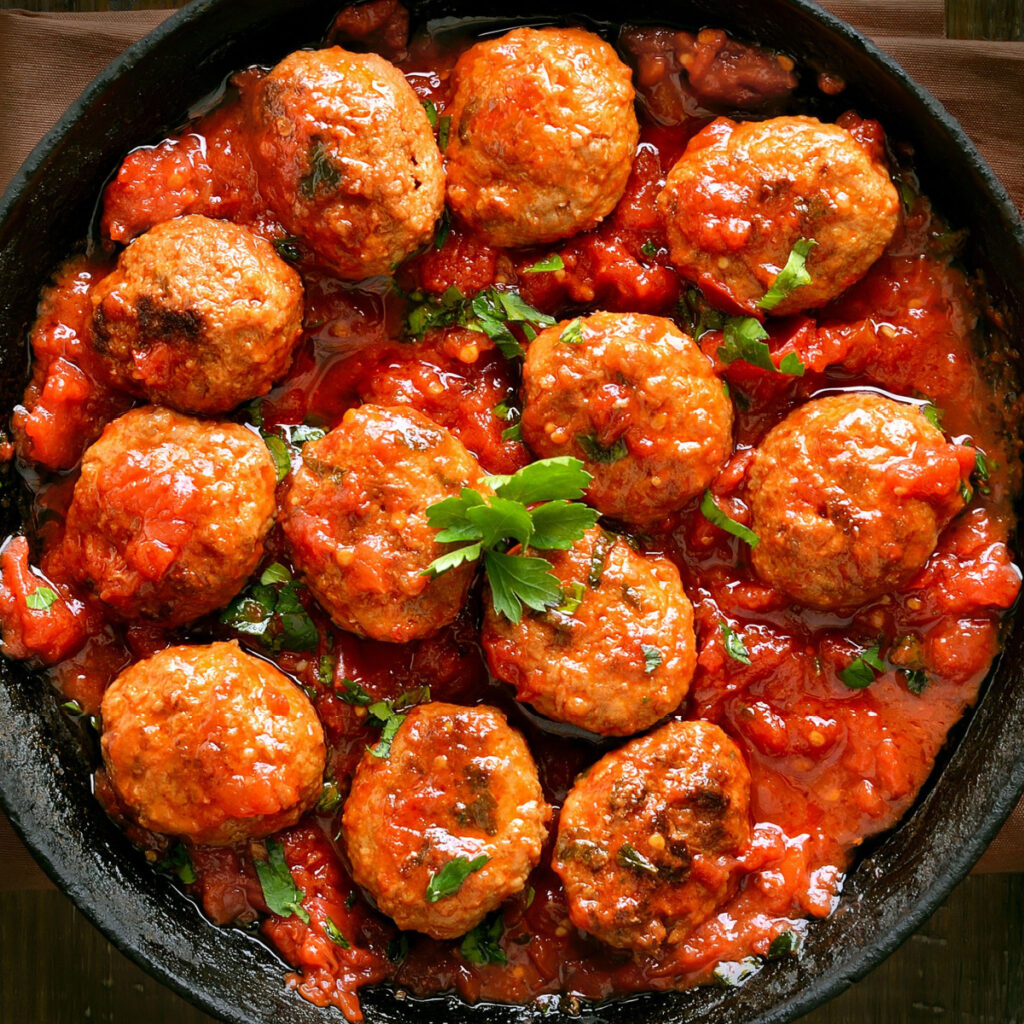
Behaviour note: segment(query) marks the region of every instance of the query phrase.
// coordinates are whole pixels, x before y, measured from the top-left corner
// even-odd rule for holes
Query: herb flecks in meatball
[[[288,231],[301,238],[344,279],[355,280],[388,273],[431,238],[444,204],[444,173],[432,130],[423,106],[399,70],[375,53],[354,54],[337,47],[325,50],[293,52],[254,85],[246,98],[253,135],[252,148],[262,194]]]
[[[431,636],[453,621],[464,604],[475,568],[475,560],[432,579],[424,574],[432,562],[452,547],[438,543],[425,515],[429,506],[475,485],[482,475],[478,462],[455,437],[414,409],[365,405],[346,413],[343,422],[326,436],[303,446],[302,465],[295,473],[283,501],[283,526],[295,565],[316,597],[339,627],[375,639],[399,642]]]
[[[124,671],[107,689],[102,702],[102,753],[109,779],[128,813],[146,829],[208,845],[225,845],[245,839],[262,837],[294,824],[315,802],[321,791],[325,759],[324,731],[311,704],[299,688],[271,664],[247,654],[233,643],[170,647]]]
[[[871,393],[852,393],[823,397],[799,407],[772,429],[758,447],[749,477],[751,525],[760,542],[751,552],[757,574],[805,605],[826,610],[852,607],[904,586],[922,567],[935,548],[940,531],[964,505],[963,490],[974,465],[975,451],[949,443],[918,409]]]
[[[622,538],[594,528],[568,550],[548,553],[564,596],[561,605],[541,613],[528,612],[517,625],[496,614],[489,600],[481,636],[492,673],[515,686],[517,697],[547,716],[600,734],[623,736],[642,731],[679,706],[688,689],[696,662],[692,609],[675,567],[665,559],[636,553]]]
[[[275,468],[269,452],[260,437],[238,424],[196,420],[164,408],[147,406],[130,411],[107,426],[100,438],[86,451],[70,505],[61,558],[71,579],[90,588],[121,617],[143,616],[169,626],[184,624],[225,605],[241,588],[258,563],[274,513]]]
[[[188,216],[156,226],[123,250],[115,270],[98,284],[92,293],[94,345],[107,361],[114,382],[129,392],[183,412],[209,414],[225,413],[249,399],[265,394],[287,371],[302,330],[303,292],[300,276],[276,254],[271,244],[242,226],[198,216]]]
[[[573,923],[609,945],[641,951],[683,941],[727,900],[735,888],[738,872],[722,859],[742,852],[749,839],[750,774],[737,746],[718,726],[702,721],[672,722],[604,757],[579,778],[566,799],[559,822],[553,867],[563,880]]]
[[[535,765],[525,742],[497,710],[484,706],[470,708],[434,702],[414,709],[399,727],[386,758],[367,751],[359,765],[344,809],[343,832],[355,881],[370,891],[380,908],[402,928],[419,930],[437,938],[452,938],[468,932],[505,899],[523,889],[530,871],[539,861],[551,809],[544,801]]]
[[[522,435],[532,450],[542,457],[572,455],[582,460],[594,479],[587,492],[588,500],[603,513],[640,526],[656,523],[675,512],[705,488],[731,452],[732,406],[706,355],[668,319],[640,314],[597,313],[546,329],[531,343],[524,366]]]
[[[518,29],[496,39],[478,42],[461,56],[455,68],[455,95],[450,109],[451,131],[446,152],[449,202],[454,212],[492,245],[522,246],[554,241],[593,227],[611,212],[624,192],[639,134],[630,70],[597,35],[577,29],[541,29]]]
[[[886,168],[845,129],[807,117],[782,117],[760,122],[737,123],[721,117],[695,136],[671,171],[657,202],[671,243],[671,259],[682,275],[700,285],[706,294],[750,314],[760,315],[759,303],[785,265],[795,243],[802,239],[816,242],[806,263],[811,282],[793,291],[770,310],[776,316],[822,306],[859,279],[882,254],[898,224],[899,198]]]

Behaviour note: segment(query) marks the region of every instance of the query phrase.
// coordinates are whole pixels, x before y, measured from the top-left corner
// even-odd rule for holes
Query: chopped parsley
[[[191,858],[187,849],[183,843],[178,841],[170,848],[166,857],[155,865],[157,870],[174,875],[185,885],[195,884],[197,878]]]
[[[306,894],[296,884],[285,859],[282,843],[269,838],[265,843],[267,856],[266,860],[255,860],[254,865],[263,893],[264,899],[271,912],[282,917],[297,916],[307,925],[311,920],[301,902]]]
[[[779,272],[771,286],[759,302],[758,307],[763,310],[770,311],[774,309],[795,290],[810,283],[812,279],[806,268],[806,260],[811,251],[818,243],[813,239],[800,238],[793,246],[783,269]]]
[[[296,262],[300,260],[302,256],[302,252],[299,246],[300,238],[296,236],[289,236],[272,241],[278,256],[290,262]]]
[[[736,987],[741,986],[758,973],[762,969],[763,964],[760,958],[755,956],[749,956],[740,961],[722,962],[715,967],[713,973],[714,978],[724,987]]]
[[[451,231],[451,222],[450,217],[446,208],[442,213],[439,225],[433,243],[433,248],[438,251],[443,247],[449,236]]]
[[[348,950],[352,948],[350,943],[341,932],[331,918],[327,915],[323,923],[324,932],[333,943],[343,949]]]
[[[432,100],[424,98],[421,102],[431,128],[435,128],[438,123],[438,115],[436,106]]]
[[[536,336],[535,329],[551,326],[557,321],[533,308],[522,299],[517,291],[490,287],[468,298],[454,285],[438,296],[417,291],[408,296],[412,304],[406,315],[403,331],[406,338],[421,340],[429,330],[457,326],[483,333],[492,340],[507,359],[522,358],[525,353],[519,340],[509,326],[515,324],[528,340]]]
[[[876,678],[876,672],[884,670],[885,666],[879,655],[879,647],[876,645],[864,650],[856,657],[840,673],[840,678],[847,687],[854,689],[863,689],[870,685]]]
[[[536,273],[557,271],[564,269],[564,262],[562,258],[559,254],[555,253],[546,258],[540,260],[529,267],[525,268],[524,273]]]
[[[342,178],[342,172],[330,159],[323,141],[316,140],[311,143],[308,155],[309,171],[300,181],[299,189],[302,196],[308,200],[312,200],[320,190],[332,191],[340,185]]]
[[[723,322],[723,343],[718,349],[718,357],[727,364],[740,360],[772,373],[801,377],[806,369],[796,352],[786,353],[777,367],[771,356],[770,349],[763,339],[767,338],[768,334],[758,320],[752,317],[726,317]]]
[[[437,119],[437,128],[438,132],[437,137],[439,149],[443,152],[446,150],[449,140],[451,125],[451,119],[450,115],[445,115]]]
[[[690,335],[695,341],[699,342],[703,335],[714,330],[723,330],[725,319],[724,314],[710,306],[701,291],[696,288],[689,288],[680,300],[677,307],[679,316],[684,322]]]
[[[657,866],[628,843],[623,843],[619,848],[616,854],[616,861],[618,865],[638,873],[657,877],[658,873]]]
[[[320,814],[327,816],[333,815],[342,804],[340,788],[334,779],[327,779],[324,784],[316,805],[316,811]]]
[[[261,575],[260,582],[245,589],[222,611],[219,620],[223,624],[239,632],[257,639],[270,651],[277,652],[282,650],[299,651],[309,650],[317,646],[318,636],[315,624],[298,596],[303,585],[292,578],[281,563],[274,563]]]
[[[562,593],[563,597],[562,603],[557,606],[556,610],[572,617],[579,608],[585,595],[586,588],[582,582],[574,581],[569,588],[563,587]]]
[[[920,411],[929,423],[937,429],[942,430],[942,423],[943,411],[930,402],[920,406]]]
[[[775,959],[797,953],[799,949],[799,936],[793,930],[785,930],[775,937],[770,944],[767,953],[767,959]]]
[[[901,669],[900,671],[904,676],[907,687],[910,692],[920,697],[930,680],[927,672],[921,669]]]
[[[742,637],[723,620],[720,624],[726,653],[733,659],[747,665],[751,664],[750,656]]]
[[[435,903],[458,892],[469,875],[483,868],[491,860],[488,855],[482,854],[470,860],[462,854],[449,860],[438,872],[432,874],[426,887],[425,898],[428,903]]]
[[[437,542],[462,544],[434,560],[423,574],[433,578],[482,556],[495,611],[515,623],[520,622],[523,604],[539,612],[558,605],[563,599],[560,585],[547,559],[523,554],[508,554],[508,549],[518,543],[525,548],[566,550],[597,522],[598,512],[572,500],[581,497],[591,478],[579,460],[566,456],[534,462],[510,476],[485,477],[482,482],[496,492],[489,498],[470,488],[463,488],[460,494],[427,507],[428,522],[437,532]]]
[[[658,647],[642,643],[641,648],[644,660],[644,674],[647,675],[654,673],[663,662],[663,653]]]
[[[582,318],[578,317],[573,320],[564,328],[559,337],[559,343],[564,344],[578,344],[583,340],[582,331]]]
[[[641,246],[641,252],[646,258],[653,259],[659,254],[659,248],[651,239],[647,239]]]
[[[988,494],[990,489],[988,485],[990,480],[991,469],[987,457],[980,449],[976,449],[975,462],[975,473],[979,482],[979,490],[983,493]]]
[[[501,437],[502,441],[522,441],[522,423],[517,423],[501,431]]]
[[[335,691],[337,697],[345,703],[355,706],[367,707],[374,703],[374,698],[358,683],[349,678],[345,677],[339,683]]]
[[[430,701],[430,687],[424,685],[405,692],[394,699],[385,699],[371,703],[367,708],[371,723],[380,727],[381,731],[378,742],[368,749],[373,756],[382,759],[389,758],[394,738],[407,716],[401,712],[417,704]]]
[[[760,542],[760,538],[750,529],[727,516],[716,504],[709,490],[703,496],[700,507],[700,511],[711,524],[740,539],[752,547],[756,547]]]
[[[581,434],[576,436],[576,441],[589,462],[600,464],[608,464],[616,462],[628,455],[628,449],[625,439],[621,437],[608,446],[602,445],[593,434]]]
[[[321,656],[318,663],[317,674],[317,680],[322,686],[329,687],[333,683],[337,660],[334,655],[328,653]]]
[[[490,914],[473,929],[464,936],[459,946],[459,953],[473,966],[483,966],[491,964],[502,965],[507,964],[507,957],[499,944],[504,928],[501,910]]]
[[[57,593],[49,586],[42,585],[37,587],[30,593],[26,597],[26,605],[30,610],[43,611],[49,610],[58,598]]]

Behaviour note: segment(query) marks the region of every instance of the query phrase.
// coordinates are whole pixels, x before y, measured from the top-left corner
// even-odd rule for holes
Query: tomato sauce
[[[826,917],[840,898],[844,872],[861,842],[899,821],[927,780],[949,730],[971,704],[998,648],[1001,616],[1017,597],[1020,578],[1007,547],[1019,444],[1006,431],[1017,415],[1001,400],[1010,371],[995,353],[978,362],[979,296],[952,258],[956,238],[912,188],[895,239],[867,276],[815,316],[796,315],[769,323],[771,355],[798,354],[808,371],[798,379],[719,359],[720,332],[708,331],[699,341],[732,391],[735,453],[711,486],[719,506],[735,521],[748,521],[742,488],[754,445],[795,405],[830,391],[869,388],[941,408],[945,432],[983,452],[988,466],[965,511],[944,532],[932,557],[911,584],[846,616],[804,610],[754,575],[744,545],[703,518],[694,502],[663,530],[634,538],[640,547],[675,561],[695,610],[699,668],[679,716],[718,722],[741,746],[752,774],[753,840],[740,858],[695,858],[694,872],[743,872],[738,893],[683,943],[655,954],[632,954],[604,946],[572,927],[560,881],[548,866],[556,828],[526,890],[500,910],[504,964],[474,966],[453,943],[397,932],[351,882],[339,837],[341,806],[356,764],[376,735],[364,709],[341,700],[346,678],[381,700],[426,683],[434,700],[497,705],[525,733],[556,814],[577,773],[611,747],[610,741],[553,726],[512,700],[509,689],[488,676],[478,644],[479,594],[453,625],[431,639],[397,646],[365,640],[334,628],[308,595],[302,598],[319,631],[316,651],[272,656],[309,694],[325,726],[335,798],[279,837],[310,921],[269,913],[246,844],[224,849],[193,847],[190,891],[217,925],[253,925],[295,969],[287,981],[315,1005],[335,1005],[351,1020],[360,1020],[357,988],[385,980],[418,996],[453,988],[467,999],[527,1001],[556,992],[589,999],[707,982],[718,964],[766,956],[780,934],[804,935],[807,917]],[[730,41],[723,33],[693,36],[645,29],[624,37],[641,88],[642,133],[625,196],[599,228],[542,250],[496,250],[456,223],[439,243],[401,266],[394,286],[380,279],[354,287],[337,280],[300,247],[292,254],[306,286],[306,332],[290,373],[266,398],[239,412],[270,430],[303,422],[329,429],[361,401],[413,406],[454,432],[491,473],[511,473],[532,458],[495,407],[517,405],[518,369],[484,334],[459,328],[429,332],[422,341],[402,337],[408,295],[516,284],[526,302],[559,317],[597,308],[675,316],[685,330],[687,284],[673,271],[654,202],[669,169],[724,96],[760,110],[781,106],[792,87],[792,63]],[[23,537],[10,541],[0,556],[0,611],[8,653],[50,664],[56,687],[94,715],[104,688],[125,665],[181,638],[158,625],[108,623],[97,603],[60,581],[59,541],[68,485],[45,471],[70,471],[103,426],[132,403],[109,386],[89,341],[89,289],[113,264],[105,251],[68,261],[45,294],[33,335],[33,377],[14,419],[18,455],[44,473],[33,480],[38,521],[32,553]],[[105,241],[126,242],[153,224],[188,212],[229,218],[287,245],[291,242],[263,205],[247,150],[240,98],[261,72],[249,69],[235,76],[223,101],[180,134],[130,154],[106,191],[100,228]],[[387,16],[339,21],[338,39],[372,38],[396,56],[416,92],[444,115],[452,65],[466,37],[415,39],[406,52],[388,27],[397,5],[381,0]],[[168,842],[129,823],[100,771],[96,794],[154,862],[167,856]],[[878,645],[888,666],[863,690],[846,686],[840,675],[859,651]],[[188,631],[199,643],[234,635],[268,658],[261,646],[209,618]],[[879,126],[850,116],[844,124],[869,144],[884,144]],[[742,639],[750,664],[728,655],[723,623]],[[288,559],[279,529],[269,537],[264,564]],[[53,588],[54,602],[41,612],[27,604],[42,582]],[[527,269],[557,252],[563,267],[540,274]],[[324,931],[328,917],[347,940],[343,947]],[[686,87],[687,59],[699,87]]]

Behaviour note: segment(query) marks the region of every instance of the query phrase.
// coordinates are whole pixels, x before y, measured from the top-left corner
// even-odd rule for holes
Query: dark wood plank
[[[950,38],[1024,41],[1024,0],[945,0],[946,22],[946,36]]]

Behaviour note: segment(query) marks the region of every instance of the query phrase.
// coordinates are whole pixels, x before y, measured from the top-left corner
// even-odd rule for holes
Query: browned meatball
[[[272,665],[243,651],[233,642],[168,648],[124,671],[105,692],[101,709],[103,729],[101,747],[106,771],[121,801],[140,825],[154,832],[185,837],[197,843],[217,846],[267,835],[293,824],[315,803],[321,791],[325,759],[324,733],[313,707],[299,688]]]
[[[432,580],[423,574],[431,562],[453,546],[438,544],[426,517],[426,508],[475,484],[483,474],[478,462],[457,439],[416,410],[366,405],[346,412],[343,423],[320,440],[304,445],[302,467],[295,473],[283,503],[283,526],[294,560],[308,586],[339,627],[374,639],[401,642],[432,635],[453,620],[464,605],[476,563],[464,564]]]
[[[524,368],[523,438],[542,457],[570,455],[580,458],[594,478],[586,497],[603,513],[640,526],[656,523],[702,492],[731,452],[732,406],[710,363],[690,338],[665,318],[637,314],[596,313],[579,321],[563,322],[542,332],[530,345]]]
[[[450,139],[446,152],[449,202],[454,212],[493,245],[522,246],[553,241],[593,227],[612,211],[625,189],[638,139],[631,72],[609,45],[593,34],[579,29],[521,29],[475,44],[461,56],[455,67]]]
[[[748,481],[753,530],[761,540],[751,553],[758,575],[805,605],[822,609],[848,608],[902,587],[923,566],[935,547],[939,532],[965,504],[961,493],[975,461],[973,450],[950,444],[917,408],[870,393],[850,393],[821,398],[799,407],[768,433],[758,448]]]
[[[637,553],[621,538],[600,529],[592,529],[568,551],[545,551],[566,597],[561,606],[542,613],[528,611],[517,625],[495,613],[488,599],[481,637],[493,675],[515,686],[518,697],[548,717],[606,735],[629,735],[646,729],[678,706],[688,689],[696,661],[692,608],[675,567],[666,559]]]
[[[225,412],[254,397],[265,394],[287,370],[302,329],[303,291],[300,276],[277,255],[270,243],[245,228],[226,222],[195,215],[159,224],[124,249],[116,268],[92,291],[94,345],[105,357],[116,383],[130,392],[184,412],[211,414]]]
[[[444,176],[440,157],[425,110],[400,71],[375,53],[354,54],[337,47],[325,50],[293,52],[256,84],[247,101],[254,134],[252,147],[262,194],[288,231],[300,237],[344,279],[355,280],[389,272],[431,237],[444,206]]]
[[[146,407],[133,410],[109,424],[99,439],[85,452],[67,517],[63,556],[71,578],[92,588],[99,597],[125,618],[143,615],[171,626],[189,622],[229,602],[254,570],[262,553],[264,538],[273,521],[276,474],[273,461],[262,439],[238,424],[200,421],[161,407]]]
[[[682,942],[733,894],[738,873],[721,864],[720,857],[740,853],[749,841],[750,774],[737,746],[718,726],[702,721],[672,722],[604,757],[577,780],[562,809],[552,867],[562,877],[573,923],[611,946],[641,950]]]
[[[370,891],[381,910],[402,928],[419,930],[437,938],[452,938],[471,930],[487,913],[524,887],[528,875],[539,860],[552,810],[544,800],[535,765],[525,742],[497,710],[482,705],[470,708],[434,702],[412,710],[398,729],[387,756],[379,757],[368,751],[359,764],[343,813],[343,831],[355,881]]]
[[[695,136],[672,169],[657,202],[668,231],[672,260],[680,271],[708,293],[752,313],[787,262],[791,249],[801,238],[815,241],[805,264],[812,281],[796,288],[770,311],[782,315],[823,305],[859,279],[883,252],[897,227],[899,200],[887,171],[845,129],[807,117],[782,117],[766,121],[737,124],[723,117]]]

